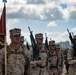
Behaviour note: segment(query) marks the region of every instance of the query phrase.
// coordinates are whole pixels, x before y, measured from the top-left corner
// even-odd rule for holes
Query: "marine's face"
[[[52,50],[56,49],[55,48],[55,45],[51,45],[48,47]]]
[[[36,41],[38,44],[42,44],[43,42],[43,38],[36,38]]]
[[[56,48],[56,51],[59,52],[60,50],[60,48]]]
[[[10,37],[12,42],[18,44],[16,43],[20,43],[20,35],[11,35]]]
[[[20,44],[23,45],[24,43],[24,41],[20,41]]]

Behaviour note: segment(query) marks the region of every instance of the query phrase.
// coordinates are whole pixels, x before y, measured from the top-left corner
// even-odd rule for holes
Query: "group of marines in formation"
[[[15,29],[12,29],[8,32],[10,32],[10,38],[11,42],[7,47],[7,74],[8,75],[62,75],[63,71],[63,66],[64,64],[63,60],[64,60],[62,51],[59,45],[55,43],[55,41],[53,40],[49,41],[48,50],[46,47],[44,43],[43,42],[43,34],[41,33],[35,34],[35,38],[36,46],[38,47],[39,51],[38,50],[38,55],[35,55],[35,57],[33,56],[34,54],[34,49],[33,51],[34,47],[33,49],[31,44],[29,51],[28,49],[25,45],[24,43],[25,39],[24,36],[21,35],[21,29],[17,28],[13,28]],[[75,56],[73,59],[72,54],[73,52],[72,51],[73,49],[72,48],[68,50],[68,55],[67,60],[68,58],[68,63],[70,64],[69,68],[68,75],[76,75],[76,60]],[[0,51],[0,75],[6,75],[5,73],[6,73],[4,70],[5,68],[4,69],[5,65],[5,59],[4,61],[5,57],[4,59],[5,55],[5,48],[2,48]],[[74,38],[74,39],[76,43],[76,35]]]

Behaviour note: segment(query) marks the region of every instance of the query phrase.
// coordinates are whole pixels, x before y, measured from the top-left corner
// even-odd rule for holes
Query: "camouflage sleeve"
[[[61,51],[60,53],[58,65],[59,69],[61,69],[59,68],[63,69],[63,55]]]
[[[68,56],[67,60],[68,58],[68,63],[71,64],[72,64],[76,63],[76,60],[74,59],[73,58],[73,49],[69,49],[71,50],[68,50]]]
[[[4,49],[1,49],[0,52],[0,75],[3,75],[3,71],[4,65],[3,67],[4,61]]]
[[[23,75],[31,75],[30,70],[30,61],[28,59],[28,62],[26,66],[27,66],[26,69],[26,73]]]
[[[31,75],[30,71],[30,67],[32,64],[32,59],[31,61],[32,57],[32,50],[30,48],[29,52],[25,47],[23,47],[25,55],[26,55],[27,60],[25,61],[27,61],[25,65],[25,70],[24,75]],[[34,63],[33,62],[33,64],[34,64]]]
[[[26,66],[27,64],[26,71],[25,75],[31,75],[30,67],[36,66],[36,62],[29,59],[28,64],[27,62]]]
[[[32,66],[37,66],[37,61],[31,61],[30,64]]]
[[[29,56],[29,52],[25,45],[23,45],[22,48],[23,48],[25,53],[28,58]]]
[[[73,50],[71,49],[68,50],[67,58],[68,60],[72,60],[73,56]]]
[[[29,58],[31,67],[32,66],[37,66],[37,63],[36,65],[37,61],[33,61],[33,50],[31,49],[29,53]]]

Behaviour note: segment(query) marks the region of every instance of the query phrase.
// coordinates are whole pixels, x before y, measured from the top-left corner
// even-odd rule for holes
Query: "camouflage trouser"
[[[49,75],[48,71],[47,71],[46,67],[44,68],[39,69],[41,70],[41,74],[39,75]]]
[[[31,73],[30,71],[31,75],[39,75],[40,69],[39,67],[33,67],[30,69]]]
[[[37,68],[32,68],[31,71],[31,75],[49,75],[49,74],[46,68],[42,68],[36,67]]]
[[[63,72],[63,67],[58,67],[58,71],[59,75],[61,75]]]
[[[53,69],[49,69],[48,73],[49,71],[49,75],[58,75],[58,69],[56,68],[51,68]]]
[[[69,72],[68,70],[69,74],[70,75],[76,75],[76,65],[70,65],[69,68]]]

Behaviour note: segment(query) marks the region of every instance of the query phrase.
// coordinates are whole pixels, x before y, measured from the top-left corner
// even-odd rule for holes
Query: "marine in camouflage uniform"
[[[48,65],[48,69],[49,75],[58,75],[58,55],[57,55],[55,42],[54,40],[50,41],[49,42],[49,59],[48,57],[49,60]]]
[[[67,75],[68,73],[69,66],[67,56],[68,58],[68,52],[69,48],[67,48],[66,50],[65,48],[64,55],[64,61],[66,72]]]
[[[61,75],[63,72],[63,55],[61,51],[60,45],[57,44],[56,46],[56,50],[58,55],[58,75]]]
[[[33,50],[31,48],[30,53],[30,57],[31,55],[30,60],[30,70],[31,68],[30,72],[31,70],[31,75],[48,75],[47,68],[46,70],[47,62],[46,64],[47,60],[47,54],[45,48],[43,44],[43,34],[41,33],[39,33],[35,35],[35,40],[36,38],[37,45],[39,49],[39,53],[41,58],[41,60],[35,59],[33,61]]]
[[[21,45],[24,50],[25,48],[25,53],[28,58],[29,56],[29,52],[27,48],[24,43],[25,40],[23,35],[22,37],[21,35],[20,40],[20,45]]]
[[[28,70],[30,70],[28,65],[26,64],[29,63],[29,59],[27,57],[25,53],[25,48],[24,50],[20,44],[20,41],[21,29],[15,28],[13,29],[11,29],[10,32],[10,36],[11,42],[9,46],[7,48],[7,75],[30,75],[30,71]],[[4,50],[3,48],[0,52],[0,75],[3,75],[3,68],[2,70],[3,66],[4,60],[3,62],[4,56]]]
[[[73,54],[74,49],[73,51],[73,47],[71,47],[69,51],[68,49],[68,62],[70,66],[69,67],[69,72],[68,70],[69,74],[70,75],[76,75],[76,56],[74,56],[74,53],[76,54],[76,48],[75,51]],[[76,36],[74,36],[74,40],[75,46],[76,47]]]

